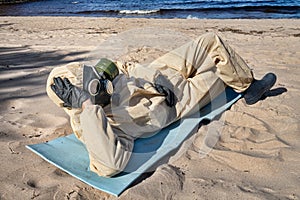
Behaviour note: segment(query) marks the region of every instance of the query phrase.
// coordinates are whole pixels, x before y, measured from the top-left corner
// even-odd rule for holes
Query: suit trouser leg
[[[162,72],[171,82],[173,86],[173,90],[178,99],[177,110],[179,118],[191,112],[198,110],[208,103],[225,89],[225,86],[229,86],[238,92],[243,92],[249,87],[253,79],[253,75],[251,70],[240,56],[216,34],[212,33],[208,33],[203,35],[172,51],[155,60],[155,61],[149,65]]]

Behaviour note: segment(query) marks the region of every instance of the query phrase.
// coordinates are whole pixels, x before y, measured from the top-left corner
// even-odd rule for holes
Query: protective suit
[[[95,105],[90,105],[84,108],[73,109],[63,108],[70,117],[70,122],[75,134],[86,146],[89,153],[90,163],[90,169],[101,176],[112,176],[122,171],[128,162],[136,138],[151,136],[178,119],[195,113],[223,91],[226,86],[230,86],[238,92],[243,92],[248,88],[254,78],[252,72],[240,56],[219,37],[215,34],[208,33],[162,56],[147,66],[137,64],[132,65],[116,62],[120,73],[112,82],[114,87],[109,104],[105,106]],[[47,83],[47,94],[59,107],[63,103],[50,88],[54,77],[67,77],[71,83],[79,87],[83,88],[83,65],[79,63],[72,63],[65,66],[54,68],[50,74]],[[172,90],[175,96],[175,106],[169,106],[166,102],[166,96],[157,91],[154,84],[159,84]]]

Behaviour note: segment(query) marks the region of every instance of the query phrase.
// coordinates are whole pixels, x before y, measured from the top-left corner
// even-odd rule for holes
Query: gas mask
[[[99,105],[103,107],[110,103],[111,96],[114,90],[112,82],[113,80],[119,73],[117,66],[111,61],[105,58],[101,58],[99,62],[94,66],[88,66],[84,65],[83,72],[83,88],[84,90],[89,92],[91,98],[90,98],[93,104],[95,104]]]

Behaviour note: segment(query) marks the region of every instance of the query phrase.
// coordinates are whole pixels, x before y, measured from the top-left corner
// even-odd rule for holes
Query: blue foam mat
[[[178,148],[193,131],[203,119],[211,120],[227,109],[241,97],[241,95],[236,93],[231,89],[227,88],[224,92],[197,113],[193,115],[176,122],[165,128],[155,135],[148,138],[141,138],[136,140],[131,158],[127,166],[122,173],[110,178],[101,177],[89,170],[89,160],[88,153],[83,143],[78,140],[74,134],[58,138],[48,142],[25,146],[29,149],[50,163],[73,176],[95,188],[116,196],[118,196],[140,176],[151,168],[155,168],[157,163],[163,158]]]

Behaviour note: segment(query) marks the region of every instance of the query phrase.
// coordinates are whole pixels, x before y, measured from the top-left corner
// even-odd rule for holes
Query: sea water
[[[161,18],[219,18],[223,19],[228,18],[300,18],[300,0],[97,0],[41,0],[24,3],[8,5],[0,5],[0,16],[70,16],[125,17]]]

